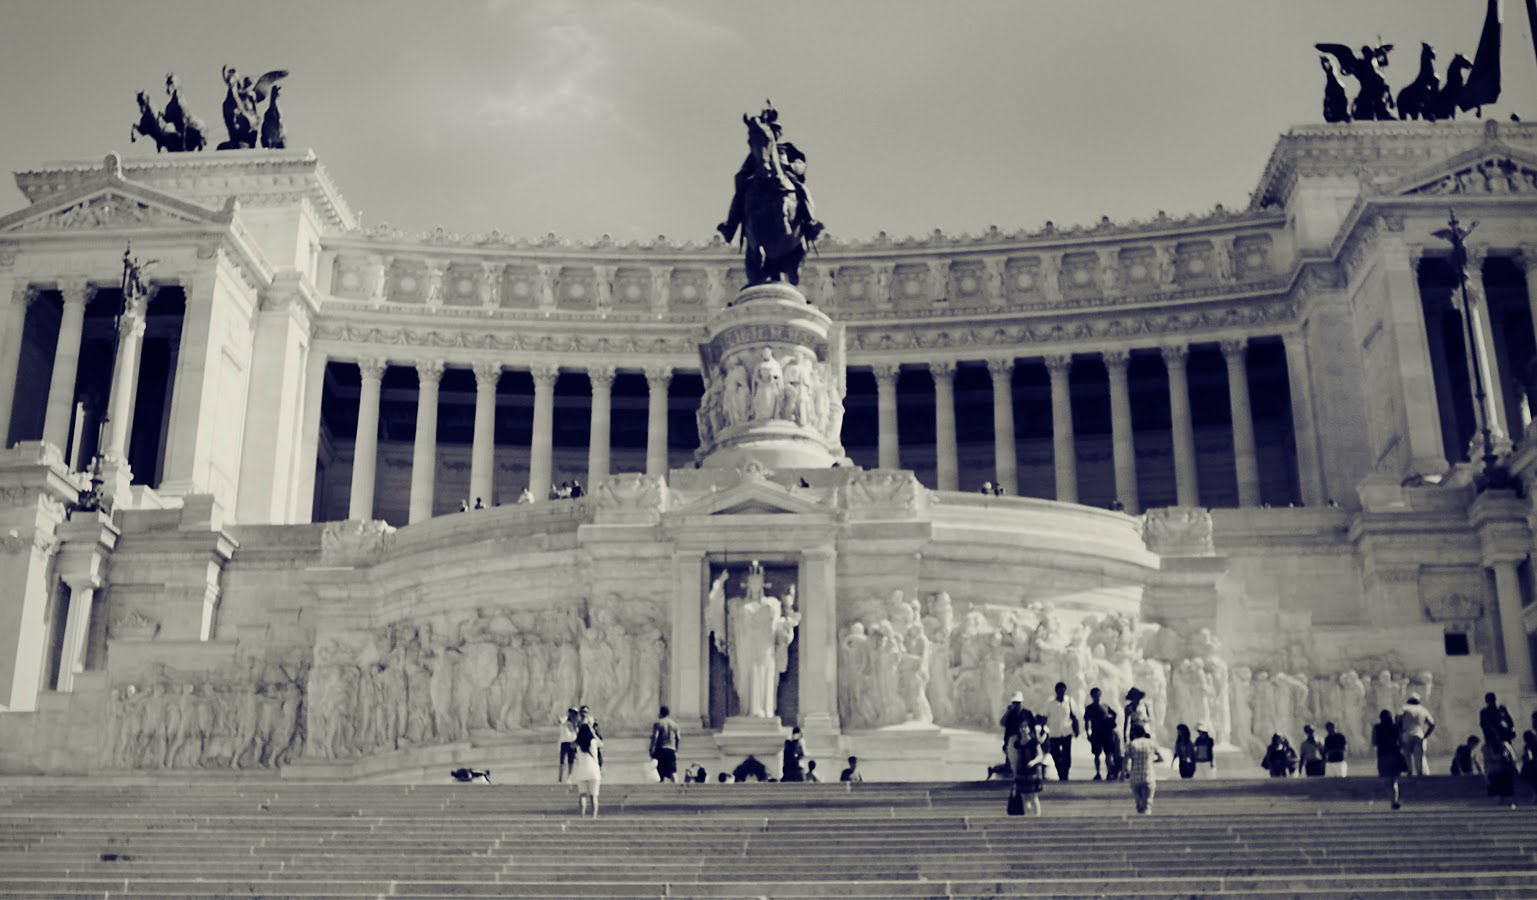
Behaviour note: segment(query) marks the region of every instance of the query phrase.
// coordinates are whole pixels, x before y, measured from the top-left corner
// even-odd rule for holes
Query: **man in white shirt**
[[[1425,743],[1435,729],[1435,722],[1428,709],[1422,703],[1418,693],[1410,693],[1405,706],[1398,716],[1397,722],[1400,734],[1400,744],[1406,763],[1407,773],[1414,776],[1424,775]]]
[[[1059,681],[1055,686],[1055,697],[1046,704],[1045,712],[1049,737],[1047,743],[1047,748],[1054,762],[1060,781],[1068,781],[1071,763],[1071,744],[1074,737],[1078,735],[1080,728],[1075,706],[1071,698],[1067,696],[1067,685]]]

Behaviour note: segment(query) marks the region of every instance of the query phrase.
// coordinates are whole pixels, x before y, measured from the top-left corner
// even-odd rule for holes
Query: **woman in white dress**
[[[579,796],[579,815],[586,815],[590,801],[592,817],[597,818],[599,806],[598,799],[601,780],[601,769],[598,759],[598,752],[603,743],[589,724],[584,723],[579,728],[576,738],[576,756],[568,779],[576,786]]]

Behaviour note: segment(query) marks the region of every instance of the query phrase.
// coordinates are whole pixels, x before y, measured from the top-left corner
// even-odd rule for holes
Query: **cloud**
[[[522,4],[515,6],[522,11],[515,26],[521,45],[529,50],[519,61],[519,72],[505,88],[484,92],[469,113],[478,123],[498,126],[521,125],[561,118],[590,121],[618,119],[617,105],[603,90],[602,79],[613,63],[612,44],[582,17],[573,3],[556,0],[532,5]],[[489,0],[492,13],[514,7],[506,0]]]

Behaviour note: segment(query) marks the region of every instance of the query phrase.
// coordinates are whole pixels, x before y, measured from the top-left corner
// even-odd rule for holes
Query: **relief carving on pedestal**
[[[1143,539],[1150,551],[1165,555],[1181,556],[1212,555],[1214,551],[1212,518],[1209,510],[1197,507],[1172,506],[1147,510],[1143,518]]]
[[[322,562],[327,565],[342,566],[369,565],[381,559],[393,543],[394,527],[381,520],[351,520],[327,523],[322,533],[321,546]]]

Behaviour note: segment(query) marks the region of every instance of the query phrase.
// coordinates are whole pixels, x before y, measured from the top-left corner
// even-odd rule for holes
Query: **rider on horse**
[[[796,196],[799,200],[795,223],[799,225],[806,240],[814,242],[824,229],[824,225],[816,219],[814,205],[805,185],[807,164],[805,155],[793,143],[779,139],[782,131],[777,122],[777,111],[769,105],[758,117],[767,124],[774,136],[782,168],[794,184]],[[757,161],[750,152],[734,178],[734,193],[726,220],[717,227],[725,242],[732,243],[742,223],[745,193],[748,182],[757,171]]]

